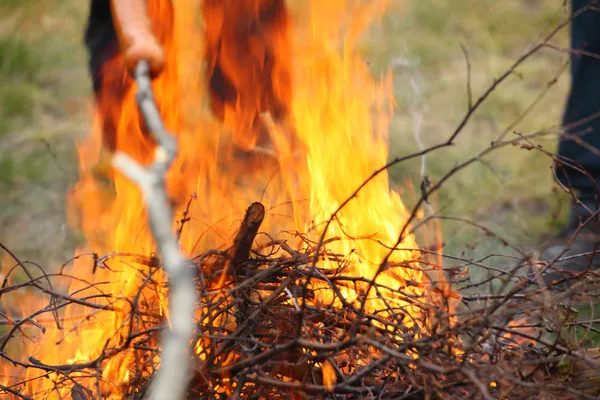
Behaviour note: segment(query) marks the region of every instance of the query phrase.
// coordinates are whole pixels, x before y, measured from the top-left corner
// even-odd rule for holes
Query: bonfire
[[[67,263],[50,271],[12,255],[0,294],[9,329],[0,342],[0,393],[14,399],[115,399],[162,398],[156,392],[193,399],[324,398],[408,399],[449,398],[522,398],[545,393],[558,398],[592,396],[594,387],[561,384],[577,369],[596,365],[590,356],[575,352],[560,340],[548,343],[526,313],[546,301],[539,288],[526,291],[535,281],[526,274],[507,274],[506,292],[486,299],[458,292],[465,280],[459,267],[443,269],[438,244],[418,246],[415,231],[424,218],[419,207],[437,187],[425,187],[422,200],[410,211],[388,182],[388,127],[394,108],[391,73],[375,79],[359,51],[360,35],[387,11],[385,1],[310,0],[295,2],[253,0],[187,1],[149,0],[148,11],[165,54],[165,70],[153,80],[147,62],[136,64],[133,77],[121,56],[104,66],[104,85],[120,84],[121,97],[107,96],[100,102],[94,132],[79,148],[81,178],[69,195],[72,222],[88,240]],[[111,122],[115,154],[106,154],[107,117]],[[536,269],[527,260],[515,270]]]

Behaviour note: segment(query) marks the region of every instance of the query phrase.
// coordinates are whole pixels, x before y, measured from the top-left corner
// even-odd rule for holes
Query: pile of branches
[[[570,273],[560,271],[562,278],[544,284],[544,274],[557,271],[552,263],[519,262],[511,271],[498,271],[493,277],[505,283],[497,295],[469,295],[486,282],[472,282],[459,272],[473,260],[446,269],[445,274],[461,292],[450,295],[434,289],[442,284],[430,279],[425,285],[433,295],[414,296],[410,281],[394,287],[347,273],[346,255],[333,253],[326,248],[335,238],[320,244],[300,235],[302,248],[293,249],[284,241],[273,240],[259,246],[253,245],[264,215],[264,207],[258,202],[249,207],[232,247],[225,251],[210,251],[191,260],[198,297],[194,336],[189,349],[191,367],[186,395],[188,399],[229,398],[333,398],[400,399],[463,398],[499,399],[536,398],[585,399],[599,396],[600,361],[590,352],[580,350],[586,335],[595,330],[591,322],[577,322],[565,301],[594,300],[600,281],[594,272]],[[135,361],[129,364],[129,381],[118,389],[125,398],[144,398],[159,369],[160,333],[165,326],[164,317],[156,312],[158,305],[144,301],[149,292],[166,290],[155,276],[161,269],[161,259],[134,254],[112,254],[94,258],[94,266],[105,267],[116,260],[138,266],[141,277],[138,295],[126,300],[131,306],[125,329],[114,330],[116,339],[107,344],[98,359],[83,363],[50,366],[31,356],[9,356],[9,342],[23,336],[27,326],[44,330],[43,317],[51,314],[58,329],[61,323],[60,309],[74,305],[88,310],[82,321],[93,312],[118,312],[110,306],[120,300],[109,294],[91,296],[88,289],[63,294],[53,288],[53,281],[70,276],[63,271],[54,274],[36,273],[34,264],[21,261],[13,254],[16,264],[4,280],[0,295],[27,288],[49,295],[48,305],[19,320],[6,318],[1,324],[10,326],[0,342],[0,357],[12,363],[16,376],[28,369],[38,370],[37,380],[54,376],[54,391],[69,388],[72,399],[94,399],[104,397],[96,388],[107,386],[102,372],[107,363],[126,352],[133,352]],[[389,269],[419,269],[425,272],[440,272],[425,255],[422,259],[387,265]],[[23,399],[32,398],[22,392],[29,378],[0,386],[0,393]],[[13,284],[14,271],[24,270],[30,278]],[[367,295],[385,306],[369,311]],[[330,292],[331,301],[318,301],[324,291]],[[460,305],[448,300],[459,295]]]

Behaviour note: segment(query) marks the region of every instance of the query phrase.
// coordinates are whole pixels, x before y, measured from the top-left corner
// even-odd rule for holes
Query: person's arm
[[[150,19],[147,12],[146,0],[111,0],[113,21],[119,42],[120,49],[128,69],[132,73],[136,66],[140,61],[145,60],[149,63],[151,72],[153,76],[159,75],[164,67],[165,60],[163,49],[153,33]]]

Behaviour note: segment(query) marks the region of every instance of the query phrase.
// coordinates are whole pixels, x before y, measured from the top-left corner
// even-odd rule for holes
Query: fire
[[[260,129],[263,124],[259,115],[268,112],[278,120],[287,117],[291,104],[292,83],[291,78],[291,39],[289,33],[289,18],[284,0],[259,0],[255,1],[221,0],[204,0],[203,10],[207,25],[205,31],[205,57],[207,64],[206,72],[209,85],[209,94],[213,113],[232,129],[233,141],[240,147],[247,150],[254,148],[261,141],[269,140],[266,129]]]
[[[268,211],[262,229],[277,235],[282,230],[308,232],[317,240],[329,216],[378,168],[385,164],[388,154],[388,126],[394,106],[391,75],[375,80],[358,51],[359,35],[385,11],[385,1],[313,0],[286,3],[282,0],[149,0],[148,5],[154,28],[166,51],[166,68],[153,84],[156,98],[167,128],[177,135],[181,151],[171,170],[168,185],[178,216],[184,212],[191,196],[195,197],[179,243],[190,256],[210,248],[228,247],[244,210],[253,201],[260,200]],[[152,254],[154,247],[140,193],[135,184],[107,166],[109,155],[102,147],[122,151],[145,163],[150,160],[153,145],[144,130],[135,102],[135,87],[120,56],[105,64],[103,85],[106,89],[98,108],[98,116],[92,136],[79,147],[81,178],[70,195],[71,221],[83,231],[88,243],[77,252]],[[82,305],[69,306],[61,316],[62,331],[49,322],[43,335],[31,328],[32,339],[22,341],[20,351],[48,365],[94,362],[105,351],[123,346],[129,328],[125,322],[133,305],[129,301],[109,302],[101,298],[105,293],[131,300],[151,273],[155,286],[143,290],[146,313],[168,321],[164,275],[152,268],[152,259],[132,259],[130,263],[115,263],[109,258],[93,261],[83,256],[75,261],[70,270],[75,279],[65,279],[68,291],[89,293],[89,302],[112,309],[91,313]],[[349,256],[345,273],[371,280],[396,241],[409,215],[397,193],[390,190],[386,172],[372,180],[342,211],[326,235],[344,238],[327,247],[332,252]],[[128,348],[95,368],[101,371],[101,386],[90,376],[88,390],[119,399],[120,387],[131,379],[130,367],[136,360],[135,350]],[[427,277],[416,268],[391,268],[378,278],[390,288],[405,287],[405,293],[423,296]],[[52,391],[60,373],[50,371],[46,380],[31,380],[24,392],[36,397]],[[396,250],[389,259],[390,264],[418,259],[417,250]],[[402,300],[394,301],[413,317],[421,311]],[[399,248],[417,249],[413,236],[405,236]],[[35,299],[26,299],[22,312],[38,309]],[[365,305],[369,311],[383,307],[378,299]],[[45,373],[31,368],[26,372],[28,380]],[[333,293],[325,293],[314,302],[331,302]],[[344,295],[353,302],[358,295],[349,288]],[[328,364],[327,379],[331,383],[332,366]]]

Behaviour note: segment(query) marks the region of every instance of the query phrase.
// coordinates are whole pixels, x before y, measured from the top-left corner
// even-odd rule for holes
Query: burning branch
[[[259,203],[253,203],[248,209],[243,220],[240,228],[234,240],[233,246],[230,250],[229,253],[231,257],[231,264],[235,266],[241,262],[245,261],[249,258],[252,245],[264,218],[265,212],[264,206]]]
[[[153,97],[148,62],[142,61],[137,66],[134,74],[138,85],[138,106],[151,133],[157,144],[154,161],[150,166],[144,167],[125,154],[119,153],[114,156],[114,166],[139,185],[147,205],[151,229],[163,259],[164,270],[168,273],[170,283],[169,298],[169,314],[171,325],[165,335],[161,360],[161,367],[152,385],[150,392],[150,399],[155,400],[183,398],[190,375],[189,370],[190,363],[188,349],[194,330],[193,314],[197,296],[193,280],[193,272],[190,265],[180,253],[175,235],[172,229],[173,214],[166,190],[165,178],[168,170],[177,153],[176,139],[168,133],[164,126]]]

